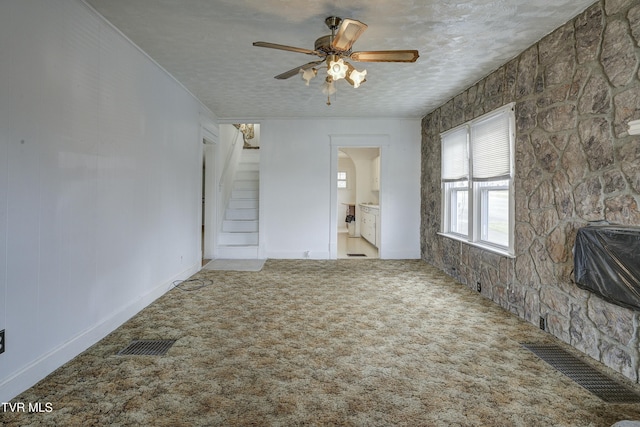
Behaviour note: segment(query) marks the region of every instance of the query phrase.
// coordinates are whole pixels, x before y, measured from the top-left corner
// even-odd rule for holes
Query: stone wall
[[[640,137],[627,135],[626,122],[640,118],[640,5],[637,0],[602,0],[482,80],[423,118],[422,155],[422,205],[421,248],[423,260],[439,267],[473,289],[481,282],[483,295],[515,314],[537,325],[542,317],[550,333],[637,382],[640,360],[638,333],[639,313],[610,304],[574,285],[572,249],[577,229],[591,222],[602,221],[618,224],[640,225]],[[507,258],[436,234],[441,228],[440,133],[512,101],[516,102],[516,169],[515,185],[516,217],[515,258]]]

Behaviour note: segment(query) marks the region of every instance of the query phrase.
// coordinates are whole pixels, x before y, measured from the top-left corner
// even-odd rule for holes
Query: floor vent
[[[366,257],[366,254],[360,253],[348,253],[347,256],[352,257]]]
[[[127,355],[144,355],[161,356],[165,354],[177,340],[133,340],[128,346],[116,354],[120,356]]]
[[[604,401],[610,403],[636,403],[640,402],[640,396],[636,392],[595,369],[586,363],[562,349],[556,345],[542,344],[522,343],[522,346],[530,351],[587,390]]]

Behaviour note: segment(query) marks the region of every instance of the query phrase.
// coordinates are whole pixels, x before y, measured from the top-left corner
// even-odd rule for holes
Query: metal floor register
[[[529,350],[533,353],[581,386],[604,401],[610,403],[636,403],[640,402],[640,396],[633,390],[603,374],[584,362],[562,349],[556,345],[528,343],[521,343],[523,347]]]
[[[145,355],[160,356],[165,354],[177,340],[134,340],[126,347],[116,354],[120,356],[125,355]]]

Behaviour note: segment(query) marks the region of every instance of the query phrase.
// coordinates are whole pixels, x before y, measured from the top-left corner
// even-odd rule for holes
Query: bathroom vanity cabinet
[[[360,204],[360,235],[372,244],[377,247],[379,246],[380,223],[379,214],[380,209],[378,205],[366,204]]]

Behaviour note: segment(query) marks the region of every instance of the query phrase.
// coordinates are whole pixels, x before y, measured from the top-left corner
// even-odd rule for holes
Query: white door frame
[[[218,134],[208,128],[203,126],[201,130],[203,146],[203,153],[205,165],[204,187],[204,212],[205,216],[202,221],[204,225],[204,248],[200,248],[203,256],[208,259],[213,259],[216,257],[217,225],[217,210],[219,195],[218,189],[216,183],[216,160],[218,156],[219,139]]]
[[[380,177],[384,176],[382,172],[385,167],[385,157],[384,153],[389,146],[390,140],[389,134],[339,134],[337,135],[329,135],[330,141],[330,212],[329,245],[330,259],[337,259],[338,255],[337,244],[338,233],[337,194],[338,149],[345,147],[368,148],[380,148]],[[384,180],[380,178],[380,193],[379,202],[382,207],[383,199],[384,194],[383,190]],[[383,258],[382,243],[378,248],[379,258]],[[383,225],[382,208],[381,210],[380,220]]]

